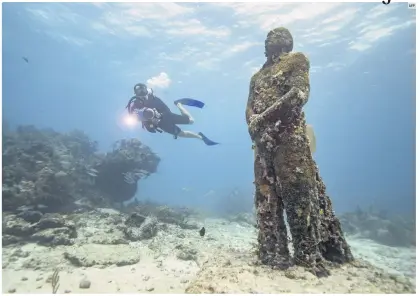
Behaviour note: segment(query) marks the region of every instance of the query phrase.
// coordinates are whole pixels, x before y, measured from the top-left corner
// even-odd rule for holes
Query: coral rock
[[[68,133],[59,133],[49,129],[38,129],[33,126],[20,126],[14,131],[6,129],[3,134],[3,184],[2,191],[3,211],[14,211],[23,206],[33,210],[41,205],[50,212],[64,212],[82,208],[81,201],[92,207],[105,206],[112,202],[119,202],[128,200],[134,196],[137,190],[137,181],[155,172],[160,160],[149,148],[136,139],[117,141],[112,152],[105,154],[97,153],[97,143],[89,139],[87,135],[80,131],[75,131]]]
[[[149,239],[153,238],[157,234],[158,228],[158,220],[154,217],[147,217],[140,227],[134,226],[135,227],[128,226],[124,231],[124,232],[126,236],[129,240],[134,241]]]

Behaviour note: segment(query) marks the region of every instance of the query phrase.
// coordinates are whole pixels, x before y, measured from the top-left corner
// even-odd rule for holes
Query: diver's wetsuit
[[[164,131],[177,137],[181,130],[176,124],[190,124],[190,118],[187,116],[173,113],[170,109],[161,99],[157,97],[152,94],[148,94],[148,99],[143,101],[137,100],[133,103],[132,109],[136,109],[147,108],[155,109],[161,114],[161,118],[157,126],[157,127]],[[154,128],[149,126],[148,123],[145,123],[145,128],[150,132],[156,132]]]

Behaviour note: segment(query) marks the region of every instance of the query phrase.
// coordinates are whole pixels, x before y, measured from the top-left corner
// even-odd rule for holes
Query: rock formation
[[[200,228],[195,222],[195,211],[188,209],[175,208],[151,203],[140,203],[134,207],[130,207],[129,213],[125,213],[112,209],[98,208],[87,211],[63,214],[55,213],[44,213],[28,210],[16,214],[4,212],[2,218],[2,246],[30,243],[52,247],[60,245],[68,245],[89,243],[100,244],[127,244],[131,241],[147,240],[156,236],[158,231],[170,226],[185,230],[196,230]],[[102,231],[91,230],[93,225],[99,225]]]
[[[333,212],[331,202],[325,191],[325,187],[312,156],[306,130],[305,116],[302,108],[308,102],[310,88],[309,79],[309,61],[303,53],[291,53],[293,46],[293,38],[286,28],[276,28],[268,33],[265,43],[265,53],[267,60],[260,71],[252,77],[246,111],[246,120],[249,127],[249,133],[254,144],[255,158],[254,167],[256,191],[255,196],[255,204],[257,213],[258,241],[258,255],[262,263],[280,268],[286,268],[294,263],[307,267],[318,276],[329,275],[325,263],[331,262],[342,263],[354,260],[351,251],[343,235],[339,221]],[[294,252],[294,259],[288,248],[286,220],[290,227]]]
[[[409,214],[403,215],[393,214],[383,210],[378,210],[371,206],[365,210],[359,207],[353,212],[347,212],[339,214],[340,219],[343,231],[347,234],[373,240],[380,244],[397,247],[414,247],[416,244],[416,229],[415,217]]]
[[[23,211],[34,209],[51,212],[60,211],[71,211],[76,203],[82,202],[94,206],[105,206],[113,202],[119,202],[131,199],[136,193],[138,180],[155,172],[160,161],[159,157],[146,146],[136,139],[118,141],[110,153],[105,154],[97,152],[97,143],[90,140],[88,136],[80,131],[76,131],[68,133],[59,133],[50,129],[42,130],[32,126],[19,126],[16,131],[4,128],[3,133],[3,149],[2,153],[3,161],[3,182],[2,191],[3,211]]]
[[[96,181],[96,186],[101,192],[105,196],[116,202],[120,202],[127,201],[134,197],[137,191],[137,181],[148,176],[152,173],[155,173],[160,160],[158,156],[152,152],[150,148],[143,144],[137,139],[126,139],[115,142],[113,150],[105,155],[104,159],[94,168],[98,171]]]

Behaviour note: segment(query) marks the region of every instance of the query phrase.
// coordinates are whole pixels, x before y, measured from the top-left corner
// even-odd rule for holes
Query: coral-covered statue
[[[291,33],[285,28],[276,28],[268,33],[265,43],[265,53],[267,60],[260,71],[252,77],[246,111],[246,120],[249,127],[249,133],[254,144],[255,156],[255,204],[257,213],[258,239],[258,255],[262,263],[280,268],[286,268],[294,263],[307,267],[318,276],[324,276],[330,274],[326,268],[328,262],[344,263],[354,259],[343,235],[339,221],[333,212],[331,202],[325,191],[325,187],[312,156],[307,132],[312,130],[307,128],[302,108],[308,101],[310,88],[309,79],[309,61],[303,53],[292,53],[293,41]],[[294,252],[292,259],[288,244],[286,221],[289,223]]]

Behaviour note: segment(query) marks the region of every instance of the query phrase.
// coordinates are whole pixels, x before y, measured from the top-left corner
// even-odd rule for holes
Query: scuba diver
[[[185,124],[194,124],[194,119],[188,112],[183,105],[196,107],[200,108],[204,108],[204,103],[197,100],[186,98],[177,100],[174,102],[181,114],[175,114],[170,109],[161,99],[154,95],[152,90],[148,89],[146,85],[142,83],[139,83],[134,86],[134,96],[129,101],[126,107],[130,115],[136,114],[138,119],[142,122],[142,127],[152,133],[156,133],[156,131],[160,133],[165,132],[173,135],[175,140],[179,137],[186,138],[194,138],[202,140],[205,144],[210,146],[220,144],[210,140],[202,133],[196,133],[189,131],[182,130],[176,125]]]

